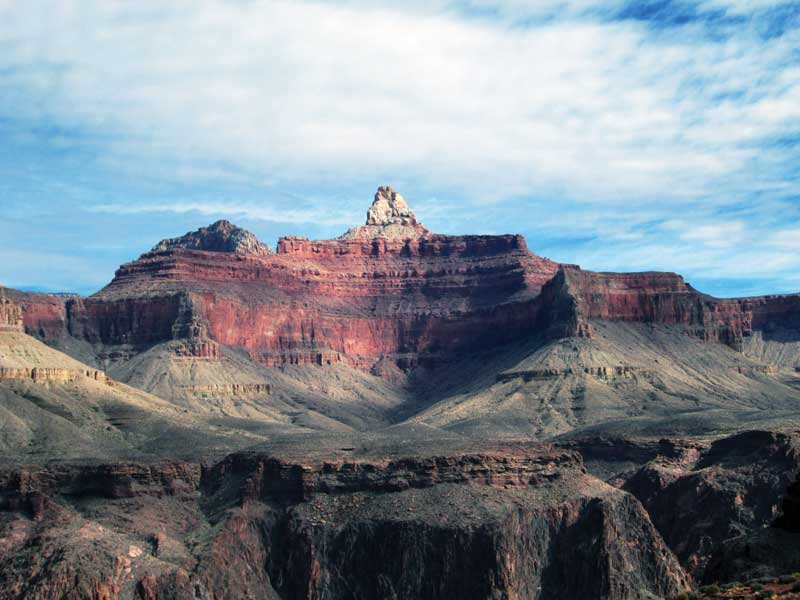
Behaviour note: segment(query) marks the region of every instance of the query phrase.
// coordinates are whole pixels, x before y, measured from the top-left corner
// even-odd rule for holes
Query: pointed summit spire
[[[418,225],[416,217],[408,206],[403,197],[392,188],[388,186],[380,186],[375,194],[373,203],[368,211],[366,225],[370,225],[385,226],[393,224],[404,225]]]
[[[375,194],[373,202],[367,213],[366,225],[348,230],[340,239],[368,239],[380,237],[390,239],[412,239],[422,237],[430,233],[417,219],[403,197],[390,186],[380,186]]]

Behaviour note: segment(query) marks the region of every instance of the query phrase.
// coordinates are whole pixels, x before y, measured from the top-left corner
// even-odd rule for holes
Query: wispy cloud
[[[83,168],[128,182],[129,190],[96,190],[84,182],[83,208],[110,215],[169,210],[213,216],[235,214],[271,222],[347,226],[370,199],[354,195],[368,183],[401,182],[443,229],[463,231],[488,226],[496,212],[492,229],[523,230],[550,241],[548,249],[590,266],[607,267],[606,250],[621,264],[639,264],[646,257],[688,260],[662,249],[680,244],[705,264],[687,265],[696,272],[736,273],[744,277],[787,277],[800,271],[798,263],[781,257],[798,225],[798,214],[784,209],[800,201],[798,142],[800,138],[800,28],[796,27],[797,3],[756,1],[538,2],[475,0],[471,2],[347,3],[299,2],[85,3],[62,0],[50,3],[0,3],[0,119],[12,124],[12,145],[23,147],[44,143],[67,154],[86,153]],[[784,210],[782,223],[741,208],[749,203]],[[573,238],[576,227],[586,239],[567,248],[557,238]],[[322,199],[339,189],[335,211]],[[146,197],[146,190],[162,190],[157,200]],[[525,220],[519,218],[519,204],[528,208]],[[61,176],[45,171],[36,180]]]

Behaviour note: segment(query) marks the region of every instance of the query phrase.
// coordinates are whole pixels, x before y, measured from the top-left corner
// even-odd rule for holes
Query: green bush
[[[753,582],[749,584],[749,585],[752,591],[759,591],[763,589],[763,585],[757,582]]]
[[[793,575],[784,575],[778,578],[778,582],[782,584],[794,583],[795,582],[797,578]]]
[[[703,586],[699,590],[704,594],[719,594],[721,590],[719,586],[715,584]]]

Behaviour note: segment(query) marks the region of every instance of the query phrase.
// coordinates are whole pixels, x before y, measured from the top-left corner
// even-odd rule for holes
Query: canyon
[[[379,187],[364,223],[331,240],[281,237],[274,249],[226,220],[162,242],[118,269],[109,285],[89,297],[0,289],[0,599],[35,598],[215,598],[656,598],[676,596],[697,584],[798,571],[797,483],[800,425],[800,294],[723,300],[698,292],[677,273],[596,273],[536,255],[521,235],[444,235],[428,231],[396,190]]]

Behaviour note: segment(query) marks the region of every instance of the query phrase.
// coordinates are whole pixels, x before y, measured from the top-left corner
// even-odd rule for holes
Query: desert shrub
[[[714,583],[710,585],[701,586],[700,591],[704,594],[720,594],[720,587]]]
[[[779,583],[784,584],[793,583],[796,581],[796,577],[793,575],[784,575],[778,578]]]
[[[761,583],[757,582],[753,582],[749,584],[749,585],[752,591],[759,591],[763,589],[763,585]]]

